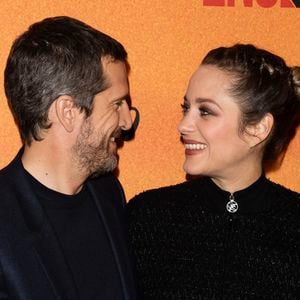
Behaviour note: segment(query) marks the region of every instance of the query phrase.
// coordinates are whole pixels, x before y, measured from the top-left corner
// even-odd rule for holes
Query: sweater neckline
[[[44,185],[39,181],[30,173],[25,169],[22,164],[22,168],[28,181],[31,185],[38,197],[41,202],[46,207],[54,209],[67,209],[76,208],[77,206],[81,206],[88,196],[88,189],[85,183],[79,193],[72,195],[64,194],[57,191],[51,189]]]
[[[261,212],[270,210],[271,204],[271,198],[269,194],[271,191],[270,187],[271,185],[269,180],[263,174],[252,184],[244,189],[231,193],[227,191],[223,190],[213,182],[213,180],[209,178],[205,178],[207,184],[204,185],[205,189],[206,197],[203,197],[205,206],[210,210],[218,212],[224,212],[232,215],[241,214],[248,214]],[[231,212],[227,209],[227,205],[231,198],[237,203],[238,207],[235,212]]]

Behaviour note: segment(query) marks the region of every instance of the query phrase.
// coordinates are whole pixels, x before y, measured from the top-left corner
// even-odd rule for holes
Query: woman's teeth
[[[196,144],[185,144],[185,149],[192,150],[202,150],[206,148],[207,146],[206,144],[198,143]]]

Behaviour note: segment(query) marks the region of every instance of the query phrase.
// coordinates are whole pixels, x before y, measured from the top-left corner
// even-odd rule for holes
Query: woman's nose
[[[194,123],[190,115],[186,114],[187,115],[184,115],[182,119],[179,123],[177,128],[180,134],[182,134],[182,135],[193,131],[194,127]]]

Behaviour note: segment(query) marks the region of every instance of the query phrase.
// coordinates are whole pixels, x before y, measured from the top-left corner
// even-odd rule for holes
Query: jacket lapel
[[[50,282],[58,299],[68,299],[73,300],[78,298],[75,285],[68,265],[64,256],[62,248],[50,223],[47,216],[35,195],[35,194],[25,176],[21,163],[20,152],[12,166],[12,175],[14,179],[13,181],[16,185],[14,188],[15,193],[23,214],[24,220],[30,232],[33,242],[33,246],[40,265],[44,273]]]
[[[124,229],[125,224],[124,220],[122,202],[124,202],[123,194],[119,184],[112,174],[110,174],[97,180],[93,183],[88,184],[89,189],[97,207],[100,217],[103,222],[113,253],[118,271],[120,276],[120,280],[123,291],[124,299],[128,300],[131,299],[135,299],[135,292],[131,270],[130,260],[127,247],[126,236]]]

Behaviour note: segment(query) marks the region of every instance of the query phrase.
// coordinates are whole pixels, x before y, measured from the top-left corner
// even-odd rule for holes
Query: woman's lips
[[[201,153],[201,152],[207,148],[207,145],[204,143],[202,143],[197,141],[191,140],[183,140],[185,148],[185,154],[188,155],[193,155]]]

